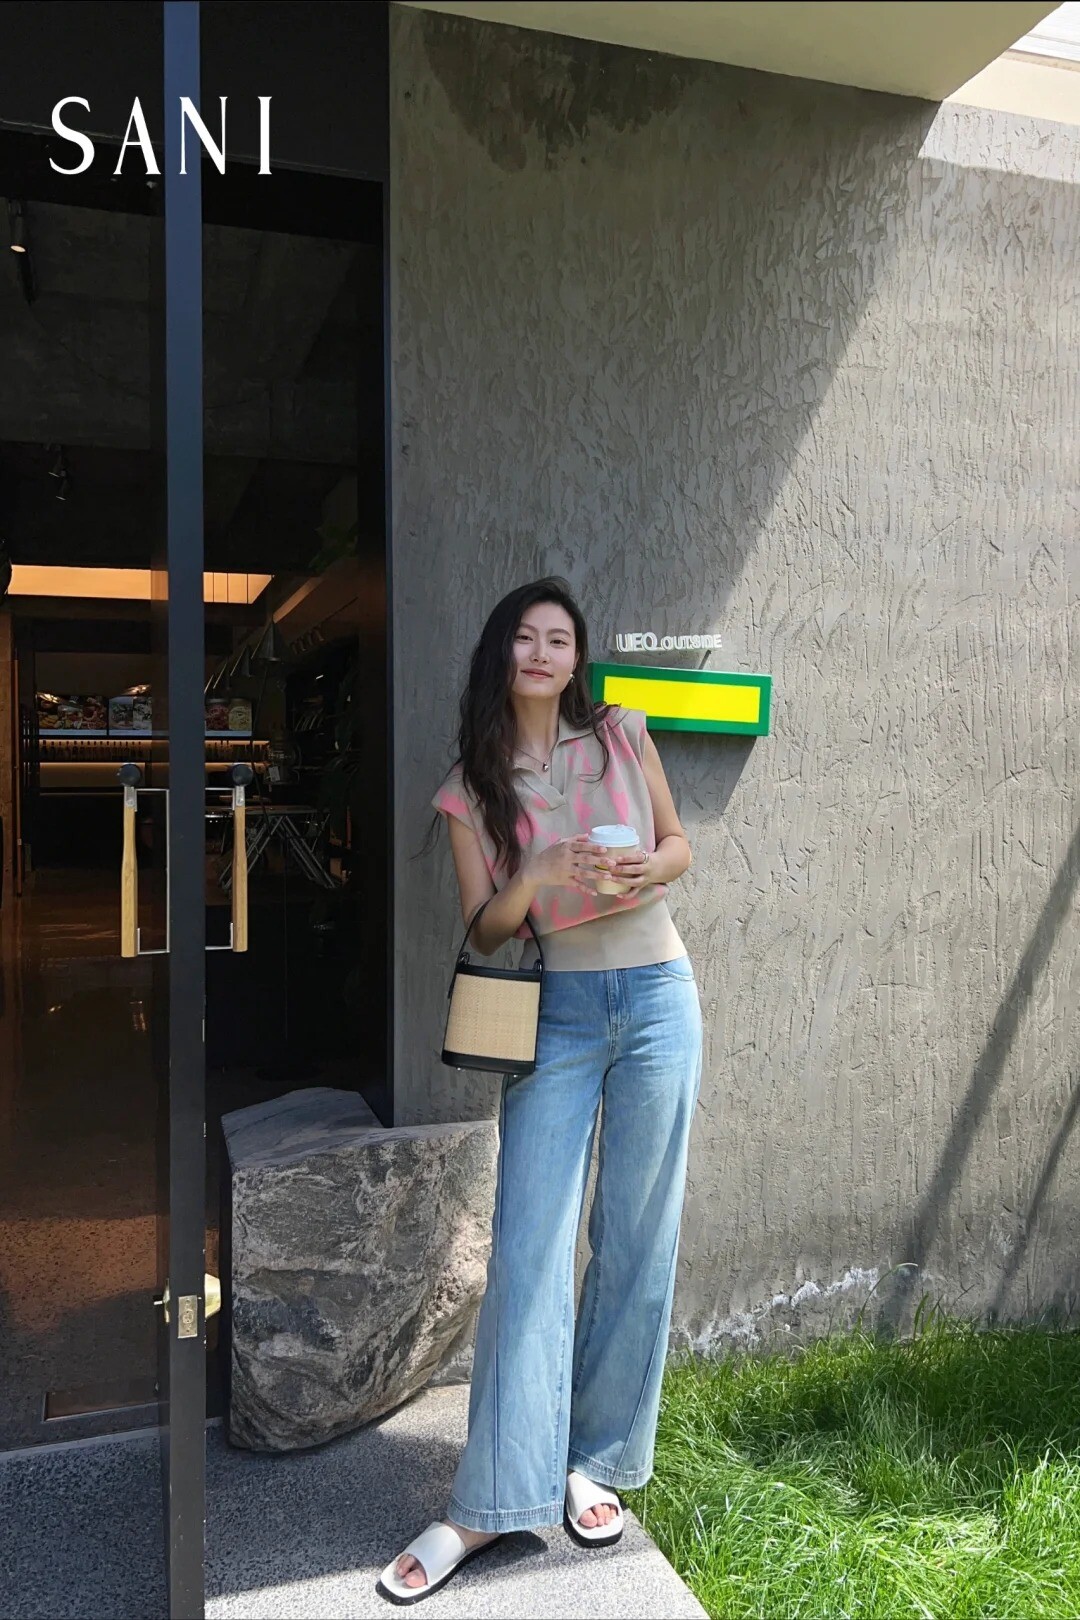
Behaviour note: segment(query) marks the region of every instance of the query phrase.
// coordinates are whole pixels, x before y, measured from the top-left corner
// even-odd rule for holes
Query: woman
[[[701,1017],[694,972],[666,905],[667,886],[690,866],[691,853],[643,713],[591,702],[586,624],[563,581],[548,579],[520,587],[494,607],[475,649],[461,707],[460,758],[431,802],[447,819],[465,921],[493,895],[469,935],[477,950],[488,957],[512,937],[526,940],[523,966],[537,959],[526,914],[541,938],[545,969],[535,1071],[501,1086],[499,1163],[487,1288],[477,1322],[467,1439],[444,1521],[432,1525],[383,1571],[379,1588],[395,1602],[415,1602],[444,1584],[460,1564],[506,1532],[562,1522],[581,1545],[609,1545],[622,1535],[622,1510],[615,1487],[638,1488],[649,1478],[669,1325],[690,1123],[701,1077]],[[591,1255],[574,1321],[574,1252],[602,1098],[598,1178],[589,1224]],[[636,827],[641,848],[620,854],[589,841],[591,827],[615,822]],[[604,872],[615,873],[628,892],[608,896],[595,886]]]

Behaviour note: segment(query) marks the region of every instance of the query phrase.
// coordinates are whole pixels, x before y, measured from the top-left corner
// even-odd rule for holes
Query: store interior
[[[0,132],[0,230],[8,228],[0,286],[6,377],[0,396],[0,1352],[0,1450],[111,1431],[157,1420],[153,1407],[159,1091],[153,1059],[152,953],[165,942],[164,832],[169,749],[160,628],[163,477],[154,437],[155,254],[159,246],[160,200],[135,180],[49,183],[38,137]],[[204,434],[207,1006],[207,1270],[217,1272],[221,1114],[309,1084],[350,1087],[389,1120],[387,911],[388,791],[382,188],[318,174],[283,175],[270,205],[242,169],[206,179],[204,241]],[[143,772],[136,821],[140,956],[120,955],[123,790],[118,771],[135,762]],[[234,819],[229,770],[247,763],[248,950],[234,950]]]

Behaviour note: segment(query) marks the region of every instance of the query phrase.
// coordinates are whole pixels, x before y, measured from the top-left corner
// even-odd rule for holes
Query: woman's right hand
[[[554,885],[575,887],[588,894],[594,894],[598,866],[614,870],[614,860],[605,856],[605,847],[591,842],[586,834],[562,839],[530,857],[525,866],[525,876],[538,886]]]

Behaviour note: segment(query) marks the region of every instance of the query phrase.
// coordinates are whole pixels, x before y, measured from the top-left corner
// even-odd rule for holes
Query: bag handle
[[[457,954],[457,961],[468,960],[467,943],[473,927],[486,907],[496,896],[492,894],[475,910],[467,925],[462,943]],[[524,920],[533,936],[536,943],[538,954],[538,966],[543,972],[544,964],[543,953],[539,936],[527,912]]]

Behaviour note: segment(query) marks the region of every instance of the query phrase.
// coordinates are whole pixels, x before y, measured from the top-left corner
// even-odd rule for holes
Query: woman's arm
[[[448,818],[451,848],[459,887],[463,921],[467,922],[483,902],[493,896],[472,936],[474,947],[488,957],[517,933],[535,896],[536,888],[521,870],[498,892],[489,874],[477,834],[462,821],[452,816]]]
[[[614,856],[601,856],[599,846],[590,842],[587,834],[563,839],[525,861],[503,889],[496,892],[475,831],[453,815],[449,819],[451,845],[460,892],[463,920],[467,922],[485,900],[493,896],[474,932],[470,930],[475,948],[488,957],[517,934],[540,887],[547,885],[569,885],[594,895],[598,867],[614,868]]]
[[[653,883],[668,884],[683,874],[692,864],[692,854],[688,840],[681,824],[658,752],[648,731],[644,736],[642,764],[653,811],[656,848],[644,863],[633,858],[619,858],[617,878],[632,888],[639,888]]]

